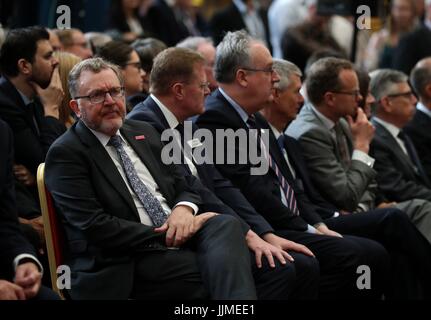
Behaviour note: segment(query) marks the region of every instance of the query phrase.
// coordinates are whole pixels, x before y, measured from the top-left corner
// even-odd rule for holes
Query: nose
[[[106,92],[105,97],[104,104],[114,104],[115,102],[113,98],[112,97],[109,92]]]

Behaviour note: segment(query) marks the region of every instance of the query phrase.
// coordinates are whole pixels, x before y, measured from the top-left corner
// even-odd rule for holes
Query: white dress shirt
[[[388,130],[390,134],[394,137],[396,141],[406,155],[408,155],[407,150],[404,143],[398,136],[399,132],[401,131],[400,128],[396,127],[396,126],[381,119],[377,117],[374,117],[373,119],[380,124],[387,130]]]
[[[138,175],[141,180],[152,194],[160,203],[167,216],[171,214],[171,209],[168,204],[166,199],[161,193],[157,184],[145,164],[141,160],[134,150],[122,136],[118,130],[117,135],[123,140],[123,148],[131,160]],[[153,226],[151,219],[137,196],[129,184],[127,177],[124,171],[119,157],[116,150],[113,146],[108,145],[110,138],[110,136],[104,134],[90,129],[106,150],[111,158],[124,181],[133,199],[133,201],[138,211],[141,222],[146,225]],[[179,205],[186,205],[193,209],[195,215],[199,208],[194,204],[190,202],[184,201],[176,204],[175,207]]]

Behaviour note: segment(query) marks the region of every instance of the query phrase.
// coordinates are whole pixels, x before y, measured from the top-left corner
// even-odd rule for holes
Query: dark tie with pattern
[[[336,136],[336,140],[342,163],[344,167],[348,167],[350,165],[351,159],[349,148],[348,146],[346,137],[339,123],[335,123],[334,129]]]
[[[33,122],[37,135],[40,136],[40,132],[38,123],[36,119],[37,113],[37,109],[36,111],[37,106],[35,102],[33,101],[26,105],[27,111]]]
[[[428,178],[422,165],[416,150],[413,143],[408,135],[402,130],[399,131],[398,137],[403,141],[407,151],[409,157],[415,167],[415,170],[425,181],[428,185],[430,183]]]
[[[120,162],[122,166],[131,187],[141,202],[144,208],[155,226],[158,227],[162,225],[167,220],[167,216],[162,207],[160,203],[155,197],[148,189],[139,177],[135,168],[130,158],[125,151],[122,144],[123,144],[122,140],[120,136],[116,135],[116,136],[111,137],[108,144],[115,148],[120,158]]]
[[[283,175],[278,166],[274,160],[271,155],[266,149],[263,143],[260,135],[260,131],[256,124],[255,115],[250,115],[247,121],[247,123],[251,129],[257,129],[257,138],[261,147],[262,152],[265,154],[268,160],[270,168],[274,171],[277,177],[281,187],[285,195],[287,203],[287,207],[295,214],[293,215],[299,215],[299,208],[298,210],[296,199],[293,188],[290,185],[287,180]]]

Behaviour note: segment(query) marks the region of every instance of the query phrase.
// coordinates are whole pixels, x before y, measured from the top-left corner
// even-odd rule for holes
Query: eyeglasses
[[[142,66],[141,62],[128,62],[130,63],[126,63],[124,66],[130,65],[138,69],[139,70],[143,69]]]
[[[81,47],[85,49],[89,48],[89,44],[86,42],[74,42],[70,45],[73,46],[77,46]]]
[[[331,91],[332,93],[339,94],[349,95],[355,97],[355,98],[361,95],[359,90],[354,90],[352,91]]]
[[[124,97],[124,87],[116,87],[106,91],[97,91],[90,95],[84,96],[78,96],[74,98],[75,100],[84,98],[89,99],[92,104],[97,104],[104,103],[106,99],[106,94],[110,95],[112,99],[119,100]]]
[[[273,73],[274,71],[274,69],[272,65],[271,67],[259,69],[259,68],[240,67],[239,69],[241,69],[252,72],[256,72]]]
[[[413,97],[414,95],[415,94],[411,91],[407,91],[407,92],[392,94],[388,94],[387,97],[392,98],[402,97],[409,98],[409,99]]]

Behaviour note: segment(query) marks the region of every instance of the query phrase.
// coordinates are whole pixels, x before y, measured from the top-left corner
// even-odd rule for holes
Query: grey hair
[[[396,70],[390,69],[378,69],[370,73],[370,90],[372,94],[375,98],[377,102],[378,101],[387,95],[395,93],[394,89],[397,84],[403,83],[408,81],[407,75],[402,72]]]
[[[215,79],[221,83],[231,83],[235,80],[236,72],[240,67],[249,66],[251,62],[250,53],[250,45],[254,40],[244,29],[239,31],[231,32],[227,32],[223,39],[217,47],[214,68]]]
[[[276,88],[283,91],[284,90],[290,85],[291,81],[291,76],[296,75],[300,77],[303,75],[301,71],[296,65],[289,61],[281,59],[273,59],[273,69],[276,71],[280,78],[280,81],[274,84],[275,88]]]
[[[82,61],[74,66],[70,72],[68,78],[68,85],[70,94],[72,98],[76,97],[78,94],[78,89],[79,91],[78,85],[81,74],[85,71],[90,71],[94,73],[98,73],[104,70],[109,69],[113,70],[120,82],[121,86],[125,85],[124,84],[124,80],[122,74],[120,70],[117,66],[106,61],[101,58],[91,58]]]
[[[203,37],[195,36],[193,37],[188,37],[177,44],[176,47],[183,48],[187,48],[192,50],[197,51],[199,46],[207,43],[213,45],[213,43],[212,39],[208,37]]]

